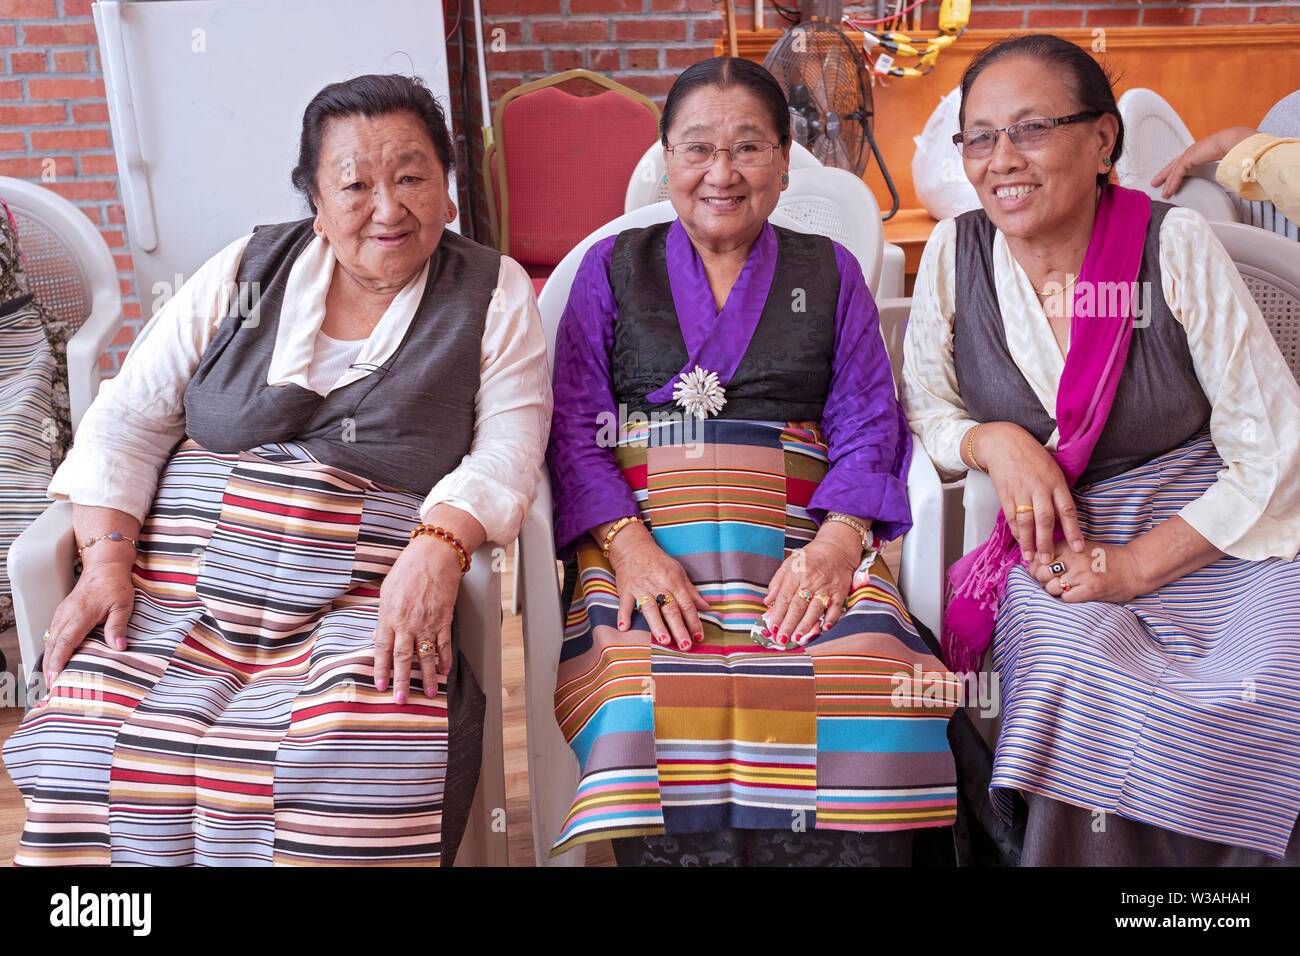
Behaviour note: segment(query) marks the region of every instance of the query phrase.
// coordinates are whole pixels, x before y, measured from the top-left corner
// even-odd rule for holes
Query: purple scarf
[[[1075,286],[1068,353],[1061,378],[1057,401],[1058,449],[1053,456],[1072,487],[1086,466],[1108,418],[1128,352],[1132,333],[1131,303],[1136,297],[1093,295],[1100,282],[1123,282],[1132,290],[1140,268],[1150,214],[1150,200],[1144,193],[1108,184],[1102,191],[1089,244]],[[976,671],[991,640],[1008,573],[1023,557],[1001,511],[990,539],[954,564],[949,572],[951,595],[945,615],[941,646],[946,665],[955,672]],[[1116,314],[1100,314],[1099,308],[1117,301],[1120,307]],[[1055,540],[1064,537],[1058,521]]]

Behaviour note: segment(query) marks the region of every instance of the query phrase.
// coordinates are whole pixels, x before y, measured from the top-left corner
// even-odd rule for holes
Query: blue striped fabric
[[[995,634],[994,665],[1001,678],[1003,717],[990,788],[996,810],[1010,822],[1012,789],[1030,791],[1088,809],[1103,811],[1191,836],[1283,856],[1300,808],[1300,583],[1300,560],[1248,561],[1227,557],[1127,604],[1063,604],[1020,567],[1012,572]],[[1121,544],[1174,515],[1213,483],[1223,465],[1206,431],[1190,442],[1143,466],[1075,494],[1084,535],[1103,544]]]

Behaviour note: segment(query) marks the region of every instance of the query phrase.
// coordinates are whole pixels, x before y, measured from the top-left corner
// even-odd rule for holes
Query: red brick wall
[[[127,322],[102,364],[115,371],[141,322],[141,304],[134,283],[113,154],[90,0],[0,0],[0,174],[37,181],[52,167],[54,179],[44,184],[77,204],[105,236],[120,270]],[[716,0],[482,0],[491,104],[519,83],[578,66],[604,73],[661,102],[674,77],[688,64],[712,55],[714,39],[723,33],[722,5]],[[972,26],[1012,29],[1091,25],[1215,24],[1300,21],[1300,4],[1229,2],[1184,2],[1180,0],[1065,2],[1022,0],[973,0]],[[482,157],[478,84],[472,26],[469,22],[472,122],[471,130],[460,129],[459,50],[454,37],[448,47],[462,184],[473,184],[478,197],[478,236],[487,239],[487,219],[479,170]],[[737,0],[739,29],[751,28],[753,5],[749,0]],[[937,16],[938,0],[927,0],[922,23],[931,29]],[[869,17],[876,8],[874,2],[849,6],[850,12]],[[455,22],[457,0],[446,0],[448,28]],[[472,0],[460,0],[464,22],[472,16]],[[766,21],[769,27],[783,22],[769,6]]]

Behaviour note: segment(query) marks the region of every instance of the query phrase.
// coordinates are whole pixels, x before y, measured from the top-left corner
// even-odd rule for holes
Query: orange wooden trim
[[[1094,52],[1105,53],[1114,50],[1149,48],[1212,47],[1218,49],[1227,45],[1272,46],[1294,49],[1300,45],[1300,24],[1245,24],[1241,25],[1205,26],[1103,27],[1027,29],[967,29],[958,40],[939,55],[939,60],[961,52],[973,53],[992,43],[1009,36],[1036,33],[1052,33],[1090,50],[1094,40],[1104,37],[1105,47]],[[742,31],[737,34],[739,57],[760,61],[784,32],[785,28]],[[727,55],[726,38],[716,38],[714,55]]]

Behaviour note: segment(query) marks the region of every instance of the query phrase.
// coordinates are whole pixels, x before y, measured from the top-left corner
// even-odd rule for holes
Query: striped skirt
[[[372,641],[382,580],[405,545],[423,499],[324,464],[299,445],[280,442],[237,454],[215,454],[186,439],[163,470],[151,512],[142,527],[133,578],[135,601],[124,652],[108,646],[98,626],[75,653],[43,704],[33,709],[3,749],[6,766],[28,806],[16,864],[104,865],[436,864],[455,853],[475,786],[481,742],[482,695],[460,656],[434,698],[425,697],[417,671],[405,706],[374,690]]]
[[[593,542],[582,545],[561,655],[556,696],[556,717],[581,766],[580,784],[554,853],[591,840],[732,829],[888,831],[951,825],[955,815],[955,768],[946,737],[947,722],[957,703],[957,682],[920,639],[881,561],[868,585],[855,589],[840,623],[802,648],[772,651],[752,643],[749,629],[765,610],[763,595],[785,556],[813,539],[816,529],[805,508],[828,467],[827,448],[816,425],[710,420],[683,433],[680,424],[630,426],[615,453],[657,544],[680,563],[711,608],[701,615],[704,639],[685,652],[654,644],[643,615],[635,613],[628,631],[617,630],[618,601],[612,569]]]
[[[57,366],[36,306],[29,302],[0,315],[0,632],[14,625],[13,609],[4,556],[21,532],[49,506],[45,491],[52,477],[52,447],[57,434],[52,391]]]
[[[1001,678],[1003,717],[989,789],[995,807],[1006,822],[1011,820],[1013,790],[1027,791],[1093,811],[1100,827],[1107,812],[1197,838],[1284,856],[1300,805],[1300,560],[1248,561],[1226,557],[1127,604],[1088,603],[1069,606],[1050,596],[1022,567],[1012,571],[995,632],[993,663]],[[1088,539],[1119,545],[1172,516],[1211,485],[1224,465],[1206,431],[1189,443],[1127,473],[1092,485],[1075,495],[1082,529]]]

